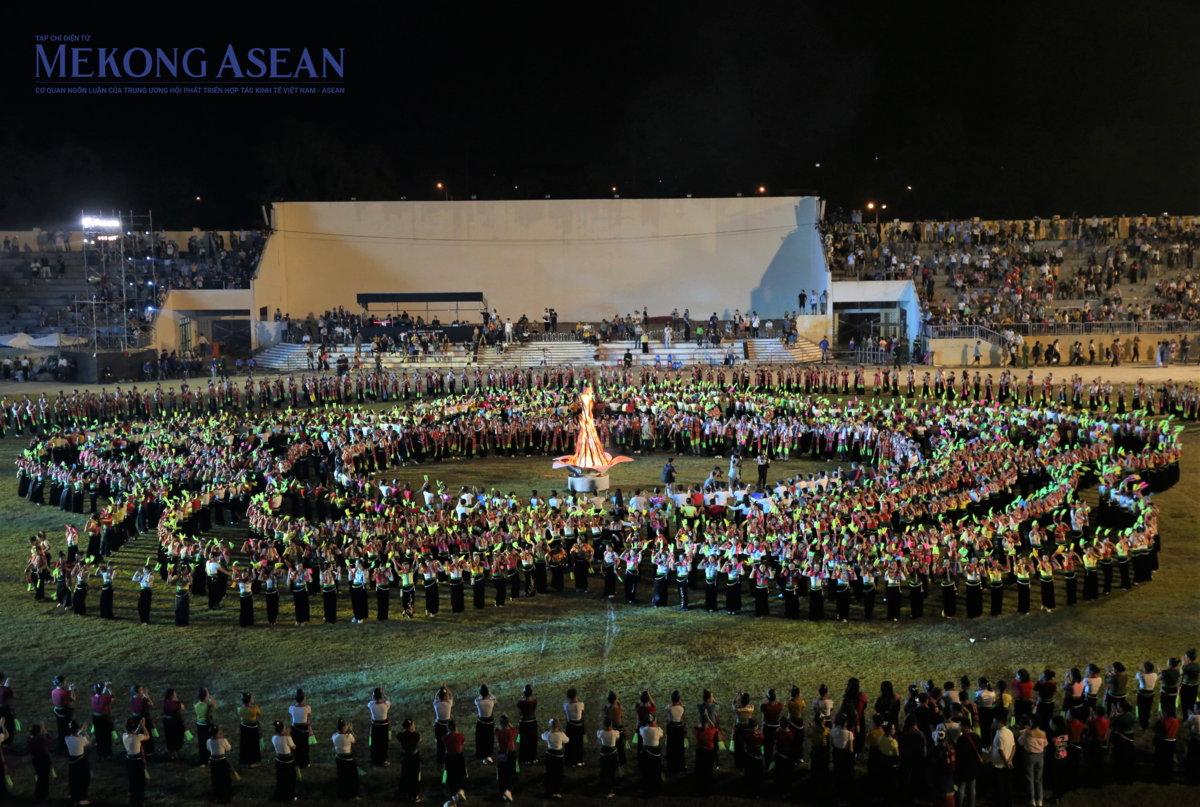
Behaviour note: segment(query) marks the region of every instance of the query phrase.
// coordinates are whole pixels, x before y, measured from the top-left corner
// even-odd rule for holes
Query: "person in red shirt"
[[[762,715],[763,759],[769,761],[773,758],[776,736],[780,726],[780,718],[783,708],[783,704],[777,701],[775,689],[769,689],[766,696],[766,700],[761,704],[760,708]]]
[[[1094,714],[1087,722],[1084,738],[1084,777],[1087,784],[1093,786],[1098,786],[1104,782],[1104,768],[1108,750],[1108,736],[1110,723],[1104,712],[1104,705],[1098,705]]]
[[[775,767],[777,784],[780,795],[787,797],[791,790],[793,773],[795,764],[794,756],[796,752],[796,733],[792,730],[790,720],[782,723],[773,738],[772,761]],[[766,732],[764,728],[764,737]]]
[[[1088,725],[1078,718],[1081,713],[1080,709],[1072,709],[1067,713],[1066,726],[1068,735],[1067,762],[1065,769],[1065,784],[1068,792],[1075,790],[1079,784],[1079,776],[1081,763],[1083,755],[1083,738]]]
[[[179,754],[182,749],[185,738],[184,705],[176,695],[176,691],[172,688],[167,688],[162,701],[163,721],[168,758],[172,759],[179,759]]]
[[[508,802],[512,800],[511,788],[516,776],[516,761],[515,745],[517,734],[517,729],[511,726],[507,715],[501,714],[498,723],[498,727],[495,731],[496,743],[496,757],[498,789],[502,799]]]
[[[96,684],[91,701],[95,743],[97,748],[97,760],[102,761],[112,757],[112,736],[114,729],[111,713],[111,705],[114,699],[110,689],[111,681],[101,684]]]
[[[651,716],[655,714],[657,709],[656,704],[647,689],[642,692],[640,696],[639,701],[635,707],[638,728],[637,737],[639,756],[642,749],[642,740],[640,732],[642,728],[649,725]]]
[[[1015,678],[1012,684],[1012,696],[1014,700],[1014,716],[1018,719],[1024,716],[1033,716],[1033,683],[1027,669],[1018,669],[1015,674]]]
[[[697,743],[696,758],[696,778],[697,790],[699,794],[707,794],[711,792],[716,755],[716,747],[721,739],[719,730],[712,722],[707,714],[703,714],[700,724],[692,728]]]
[[[74,716],[74,685],[66,682],[65,676],[58,676],[53,681],[54,689],[52,690],[51,697],[53,709],[56,719],[58,737],[56,747],[59,753],[66,757],[66,748],[65,739],[69,732],[69,724]]]
[[[465,783],[467,774],[465,758],[463,751],[465,735],[457,730],[457,722],[452,719],[447,722],[447,733],[440,739],[445,751],[445,767],[444,772],[447,791],[451,794],[457,794],[462,788]]]
[[[1173,778],[1176,748],[1176,737],[1179,726],[1179,720],[1172,716],[1162,715],[1155,724],[1153,737],[1155,781],[1161,785],[1170,785]]]
[[[130,710],[133,716],[145,721],[146,738],[141,743],[146,756],[153,756],[155,752],[154,743],[154,737],[157,733],[154,727],[151,709],[156,705],[146,694],[144,687],[134,684],[131,688]]]

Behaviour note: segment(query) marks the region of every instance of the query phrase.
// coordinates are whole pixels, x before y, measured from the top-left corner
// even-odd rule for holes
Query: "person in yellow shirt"
[[[261,753],[260,710],[250,693],[242,693],[242,706],[237,709],[240,725],[239,748],[239,764],[254,768],[259,766],[261,762]]]
[[[810,763],[813,786],[818,791],[822,790],[827,786],[829,777],[830,753],[829,740],[830,730],[819,716],[813,722],[810,730],[811,752]]]
[[[882,732],[876,742],[879,757],[878,778],[871,781],[872,788],[878,786],[878,792],[886,802],[895,790],[897,773],[899,769],[899,746],[895,737],[896,731],[895,723],[883,723]]]

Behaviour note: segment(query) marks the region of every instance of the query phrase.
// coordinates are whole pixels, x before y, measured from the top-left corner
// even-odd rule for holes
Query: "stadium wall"
[[[799,291],[827,290],[828,275],[816,226],[820,201],[815,196],[694,199],[275,203],[273,229],[254,284],[255,308],[279,309],[297,320],[341,305],[357,312],[356,295],[363,292],[481,291],[502,318],[518,319],[523,313],[538,322],[543,308],[554,307],[563,321],[591,321],[648,308],[651,316],[689,309],[694,320],[755,310],[765,318],[796,310]]]

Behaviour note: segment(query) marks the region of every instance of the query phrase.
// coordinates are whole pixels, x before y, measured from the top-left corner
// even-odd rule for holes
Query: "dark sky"
[[[1173,213],[1200,214],[1200,2],[1125,4],[984,4],[979,10],[944,4],[726,4],[625,3],[574,5],[397,4],[387,12],[360,3],[328,8],[284,28],[278,19],[226,12],[198,15],[186,25],[166,25],[162,13],[96,14],[95,21],[5,28],[5,98],[0,129],[0,227],[50,226],[78,220],[79,210],[150,209],[167,228],[256,226],[261,204],[277,199],[441,199],[437,181],[456,199],[571,197],[638,197],[813,192],[846,209],[874,200],[899,217]],[[35,34],[90,33],[89,47],[205,48],[211,76],[228,44],[242,56],[252,47],[345,48],[344,96],[35,95]]]

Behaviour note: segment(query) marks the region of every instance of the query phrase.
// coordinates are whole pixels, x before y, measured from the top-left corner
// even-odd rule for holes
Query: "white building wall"
[[[481,291],[502,317],[539,319],[544,307],[555,307],[561,321],[591,321],[648,308],[651,316],[689,309],[694,320],[756,309],[765,319],[796,309],[799,290],[825,290],[829,281],[815,225],[819,202],[814,196],[701,199],[278,203],[273,208],[273,232],[255,283],[255,307],[279,308],[297,319],[342,305],[357,312],[357,293]]]

